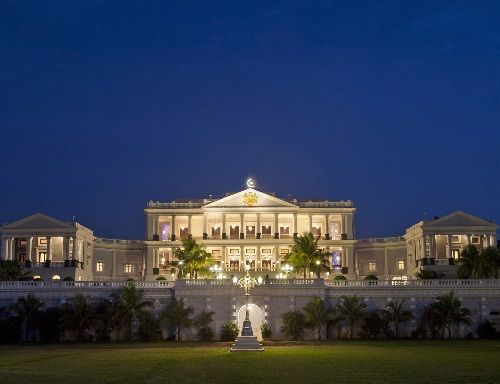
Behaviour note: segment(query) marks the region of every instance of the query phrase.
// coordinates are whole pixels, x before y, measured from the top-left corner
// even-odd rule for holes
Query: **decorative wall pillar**
[[[69,260],[70,258],[70,238],[72,237],[66,236],[64,238],[64,260]]]
[[[436,235],[433,234],[429,235],[429,258],[435,258],[435,236]]]
[[[9,243],[9,239],[4,237],[3,239],[2,237],[2,260],[8,260]]]
[[[427,257],[426,252],[426,235],[424,234],[422,235],[421,244],[421,257],[422,259]]]
[[[341,239],[343,240],[347,240],[347,221],[346,216],[347,215],[343,214],[341,216]]]
[[[75,235],[73,238],[73,248],[72,255],[71,259],[74,260],[78,260],[78,243],[77,238]]]
[[[309,221],[309,227],[308,232],[311,233],[312,233],[312,214],[310,214],[308,215]]]
[[[387,279],[389,277],[389,273],[388,256],[388,251],[386,248],[384,251],[384,274]]]
[[[240,261],[239,270],[245,270],[246,265],[245,262],[244,251],[244,247],[242,246],[240,246]]]
[[[159,232],[159,216],[155,214],[153,222],[154,223],[153,228],[153,234],[155,237],[156,238],[158,236]]]
[[[188,237],[191,237],[192,235],[192,215],[188,215]]]
[[[466,236],[467,240],[467,245],[471,245],[471,234],[467,234]]]

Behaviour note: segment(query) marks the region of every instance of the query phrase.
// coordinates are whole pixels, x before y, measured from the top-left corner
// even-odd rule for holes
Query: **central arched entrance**
[[[249,304],[249,316],[252,326],[254,336],[257,336],[258,340],[262,340],[261,330],[261,326],[264,321],[264,315],[260,307],[255,304]],[[242,305],[237,313],[237,324],[240,331],[241,332],[243,325],[243,321],[245,320],[246,312],[246,305]]]

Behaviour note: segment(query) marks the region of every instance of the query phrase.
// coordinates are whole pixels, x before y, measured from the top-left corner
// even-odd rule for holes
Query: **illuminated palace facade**
[[[381,280],[412,279],[419,269],[435,271],[440,277],[453,278],[460,250],[467,244],[473,244],[480,248],[496,245],[497,226],[493,223],[459,211],[430,221],[422,221],[408,228],[404,235],[387,238],[355,239],[354,218],[356,210],[352,201],[303,201],[282,198],[251,188],[218,199],[178,200],[170,202],[148,201],[145,211],[147,227],[145,240],[121,240],[95,237],[92,230],[76,222],[63,222],[42,214],[36,214],[2,227],[2,259],[7,260],[19,260],[31,274],[47,281],[63,279],[69,277],[79,281],[122,281],[128,279],[154,281],[161,277],[167,280],[175,280],[178,264],[174,254],[175,249],[182,246],[182,240],[191,237],[204,246],[219,267],[221,277],[241,274],[247,267],[254,274],[275,278],[283,272],[284,259],[291,250],[296,236],[309,232],[318,238],[318,245],[330,254],[330,271],[320,275],[328,281],[340,274],[351,280],[363,279],[368,275],[375,275]]]

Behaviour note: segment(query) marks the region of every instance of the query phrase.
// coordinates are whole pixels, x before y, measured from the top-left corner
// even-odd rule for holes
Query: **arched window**
[[[53,281],[58,281],[62,278],[58,275],[53,275],[52,278]]]

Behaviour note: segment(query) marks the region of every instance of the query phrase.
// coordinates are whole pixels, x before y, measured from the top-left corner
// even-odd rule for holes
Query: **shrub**
[[[296,340],[301,339],[303,334],[306,321],[305,316],[301,311],[289,311],[282,315],[283,322],[283,326],[281,327],[281,331],[292,340]]]
[[[66,282],[73,282],[76,280],[72,277],[68,276],[64,278],[63,281]]]
[[[342,275],[338,275],[334,277],[334,280],[337,281],[345,281],[348,279],[344,276]]]
[[[166,280],[166,278],[162,276],[161,276],[157,278],[156,277],[156,281],[162,281]]]
[[[237,324],[233,321],[229,321],[229,322],[223,325],[221,329],[220,335],[221,337],[221,341],[234,341],[238,335],[239,334],[239,330]]]
[[[438,277],[437,273],[434,271],[432,271],[420,269],[420,271],[414,274],[417,279],[437,279]]]
[[[213,329],[208,326],[203,326],[198,329],[198,336],[200,340],[205,341],[212,341],[215,335]]]
[[[369,281],[374,281],[378,280],[378,277],[372,274],[368,274],[370,275],[365,276],[364,280]]]

